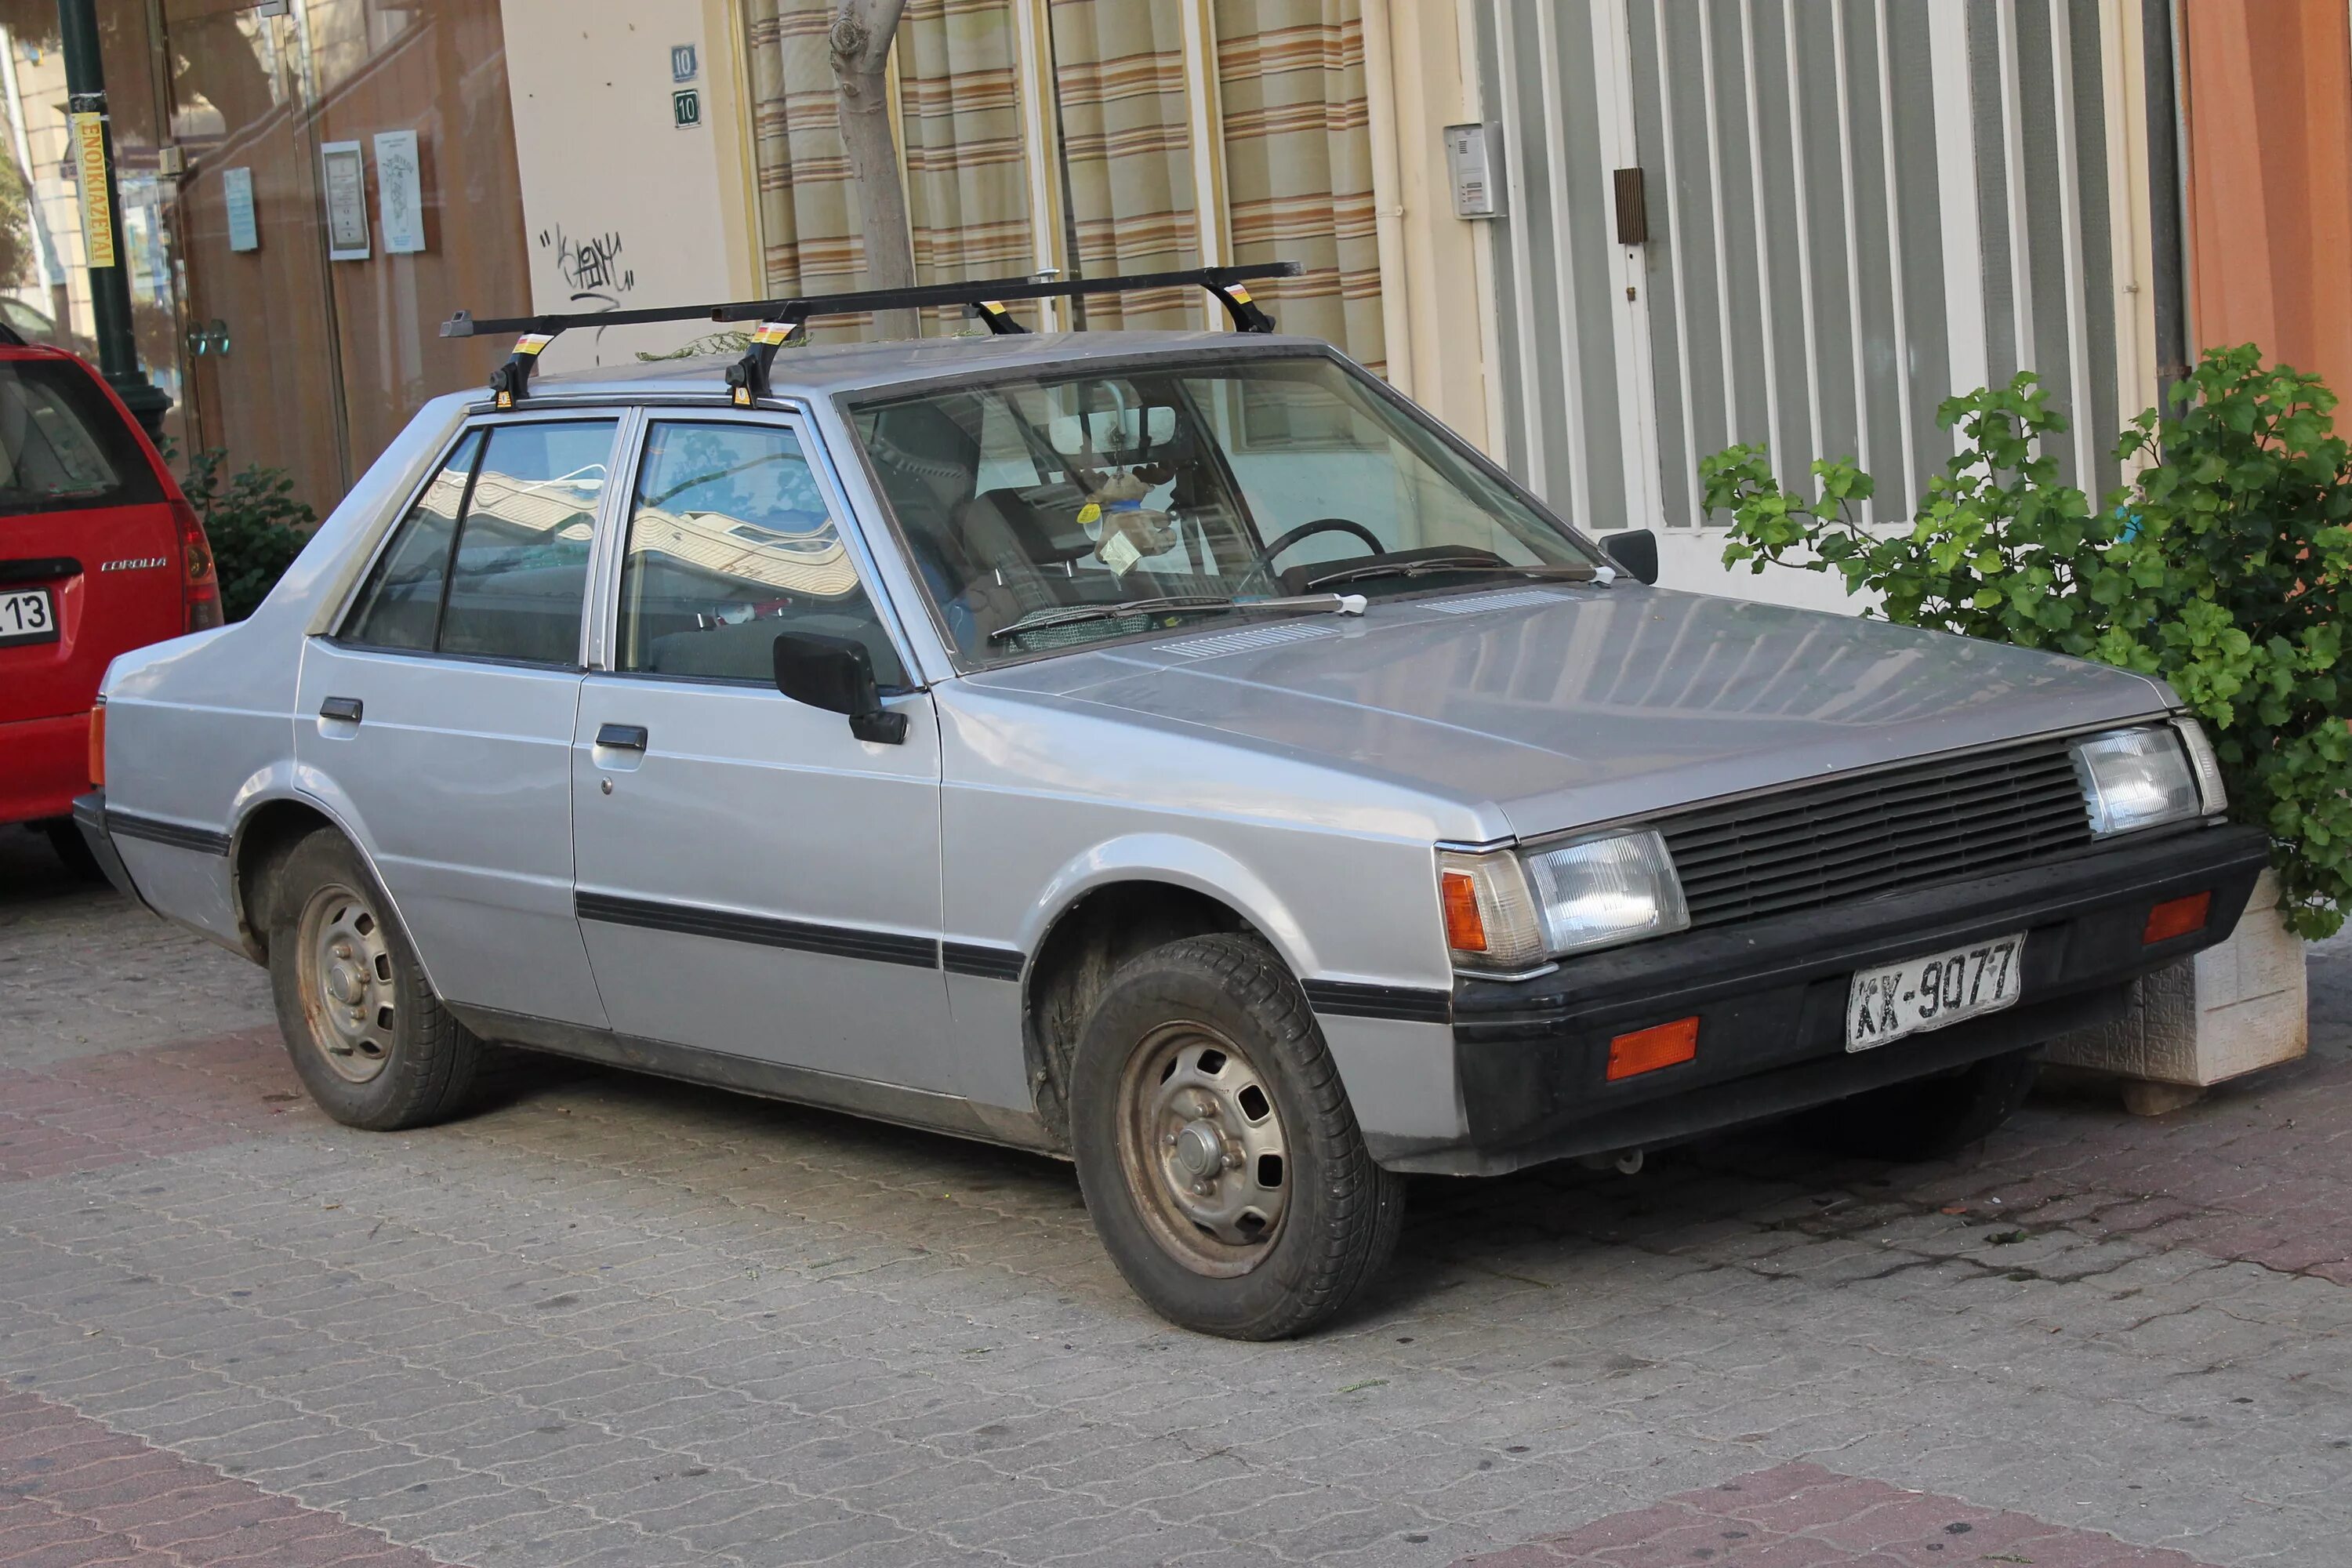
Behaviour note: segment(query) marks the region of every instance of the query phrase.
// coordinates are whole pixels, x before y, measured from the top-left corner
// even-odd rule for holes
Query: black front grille
[[[2066,741],[2042,741],[1831,780],[1679,814],[1657,823],[1677,869],[1694,928],[1798,910],[1906,887],[2016,868],[2075,851],[2092,841],[2085,805]]]

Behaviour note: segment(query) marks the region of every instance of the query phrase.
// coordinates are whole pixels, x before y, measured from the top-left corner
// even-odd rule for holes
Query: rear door
[[[295,756],[316,790],[351,816],[438,990],[449,1000],[520,1016],[602,1027],[605,1020],[573,914],[570,751],[580,693],[583,611],[592,546],[618,422],[612,415],[525,416],[478,425],[464,435],[389,538],[333,637],[311,637],[302,658]]]
[[[107,665],[117,653],[180,634],[185,628],[180,540],[163,485],[126,417],[83,365],[62,355],[0,353],[0,723],[63,716],[89,710]]]

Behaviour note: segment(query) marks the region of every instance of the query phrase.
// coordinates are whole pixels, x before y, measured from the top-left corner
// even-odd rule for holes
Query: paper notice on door
[[[418,135],[413,129],[376,133],[373,138],[383,250],[388,254],[415,254],[426,249],[422,202]]]
[[[257,249],[259,243],[253,193],[252,172],[249,166],[235,166],[223,170],[223,187],[229,247],[233,252],[250,252]]]
[[[320,143],[322,181],[331,260],[367,259],[371,253],[365,203],[365,173],[362,143],[355,141]]]
[[[97,112],[74,112],[69,116],[79,195],[87,267],[110,268],[117,265],[115,227],[107,189],[106,115]]]

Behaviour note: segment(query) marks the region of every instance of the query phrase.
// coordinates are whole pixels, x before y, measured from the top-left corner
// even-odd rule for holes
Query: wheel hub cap
[[[1200,1025],[1180,1024],[1165,1026],[1140,1044],[1122,1080],[1121,1158],[1144,1219],[1169,1252],[1196,1272],[1222,1278],[1244,1274],[1262,1261],[1286,1213],[1289,1179],[1286,1132],[1267,1083],[1244,1053],[1228,1040]]]
[[[1207,1178],[1222,1170],[1225,1155],[1223,1141],[1213,1123],[1204,1119],[1193,1121],[1176,1136],[1176,1159],[1195,1179]]]
[[[297,928],[304,1008],[313,1045],[337,1074],[353,1083],[366,1083],[380,1074],[392,1048],[396,1018],[393,962],[381,922],[366,898],[350,888],[331,884],[319,888],[306,902]]]

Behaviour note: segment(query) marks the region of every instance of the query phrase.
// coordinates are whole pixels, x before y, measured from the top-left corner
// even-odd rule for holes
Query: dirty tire
[[[1797,1119],[1797,1129],[1807,1140],[1836,1153],[1900,1163],[1942,1158],[1990,1135],[2022,1105],[2038,1074],[2040,1050],[2036,1047],[1989,1058],[1959,1070],[1873,1090],[1811,1110]]]
[[[1261,942],[1227,934],[1180,939],[1136,956],[1115,972],[1083,1027],[1073,1072],[1070,1126],[1076,1164],[1087,1205],[1107,1250],[1136,1294],[1170,1321],[1202,1332],[1239,1340],[1272,1340],[1306,1332],[1343,1311],[1393,1252],[1403,1215],[1403,1180],[1372,1163],[1317,1022],[1297,981]],[[1198,1219],[1188,1233],[1172,1206],[1194,1200],[1151,1184],[1160,1171],[1137,1151],[1159,1154],[1163,1139],[1122,1132],[1162,1112],[1175,1067],[1155,1076],[1150,1068],[1175,1038],[1192,1073],[1212,1055],[1234,1058],[1215,1070],[1244,1082],[1239,1104],[1274,1109],[1262,1121],[1280,1139],[1278,1219],[1257,1238],[1229,1246]],[[1264,1182],[1262,1155],[1243,1158],[1234,1183]]]
[[[339,834],[322,829],[302,839],[284,857],[269,890],[269,967],[276,1009],[293,1066],[313,1100],[336,1121],[361,1129],[389,1131],[422,1126],[459,1115],[474,1102],[488,1048],[439,1005],[388,901],[357,853]],[[331,956],[339,932],[349,959]],[[358,1005],[337,1005],[342,995],[353,994]]]

